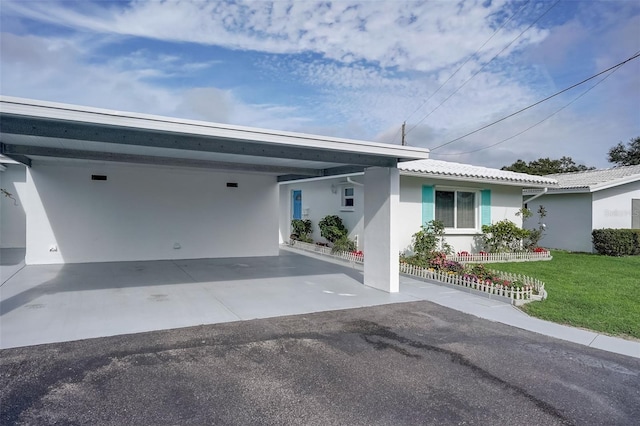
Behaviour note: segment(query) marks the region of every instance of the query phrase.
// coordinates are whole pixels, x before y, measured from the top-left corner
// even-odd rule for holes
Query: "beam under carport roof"
[[[66,149],[35,146],[0,144],[0,153],[10,158],[22,158],[29,162],[23,164],[30,165],[30,157],[40,157],[74,159],[142,164],[203,168],[223,170],[233,170],[244,171],[249,170],[255,172],[286,175],[293,174],[305,177],[323,176],[322,172],[312,169],[278,166],[251,164],[245,164],[182,158],[141,155],[134,155],[130,154]]]
[[[0,140],[4,145],[5,156],[23,160],[36,156],[163,164],[263,171],[290,176],[320,176],[334,174],[346,167],[395,167],[398,161],[428,158],[428,151],[420,148],[393,145],[296,133],[275,131],[115,111],[0,96]]]

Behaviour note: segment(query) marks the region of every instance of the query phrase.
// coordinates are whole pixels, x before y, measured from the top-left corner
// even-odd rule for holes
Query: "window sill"
[[[354,212],[355,210],[354,208],[350,207],[341,207],[340,210],[342,212]]]
[[[465,229],[449,228],[445,228],[444,233],[446,235],[478,235],[482,234],[481,230],[479,229]]]

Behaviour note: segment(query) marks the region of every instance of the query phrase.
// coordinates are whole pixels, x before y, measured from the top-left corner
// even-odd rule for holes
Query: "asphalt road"
[[[416,302],[324,313],[240,322],[4,350],[0,352],[0,424],[48,425],[52,424],[95,425],[229,424],[372,425],[430,424],[493,424],[525,425],[576,424],[637,425],[640,418],[640,360],[576,345],[469,316],[428,302]]]

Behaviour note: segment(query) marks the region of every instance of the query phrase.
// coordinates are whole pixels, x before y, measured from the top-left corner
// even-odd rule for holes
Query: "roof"
[[[549,192],[565,193],[578,192],[593,192],[637,181],[640,181],[640,165],[623,166],[604,169],[592,170],[577,172],[547,175],[547,177],[553,178],[558,181],[558,186],[549,189]]]
[[[0,133],[2,137],[1,154],[28,164],[32,158],[41,159],[73,158],[86,160],[113,161],[242,170],[283,175],[323,176],[346,170],[375,166],[390,167],[401,161],[428,158],[428,150],[421,148],[246,127],[120,111],[10,97],[0,96]]]
[[[555,186],[557,182],[553,179],[548,177],[537,176],[485,167],[439,160],[429,159],[421,159],[423,160],[410,161],[398,164],[398,167],[402,174],[411,174],[464,181],[479,181],[526,187],[533,187],[537,188],[542,187]]]

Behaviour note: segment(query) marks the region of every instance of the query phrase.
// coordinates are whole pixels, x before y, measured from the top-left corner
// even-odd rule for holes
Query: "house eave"
[[[549,183],[522,181],[500,179],[478,176],[463,176],[435,173],[431,173],[408,171],[401,170],[400,173],[403,176],[409,176],[445,180],[457,181],[461,182],[484,183],[505,186],[512,186],[524,188],[543,188],[553,186],[553,184]]]
[[[571,188],[556,188],[550,187],[546,195],[560,194],[579,193],[588,193],[592,192],[589,187]],[[523,195],[535,195],[541,192],[541,191],[529,189],[525,188],[523,191]]]

